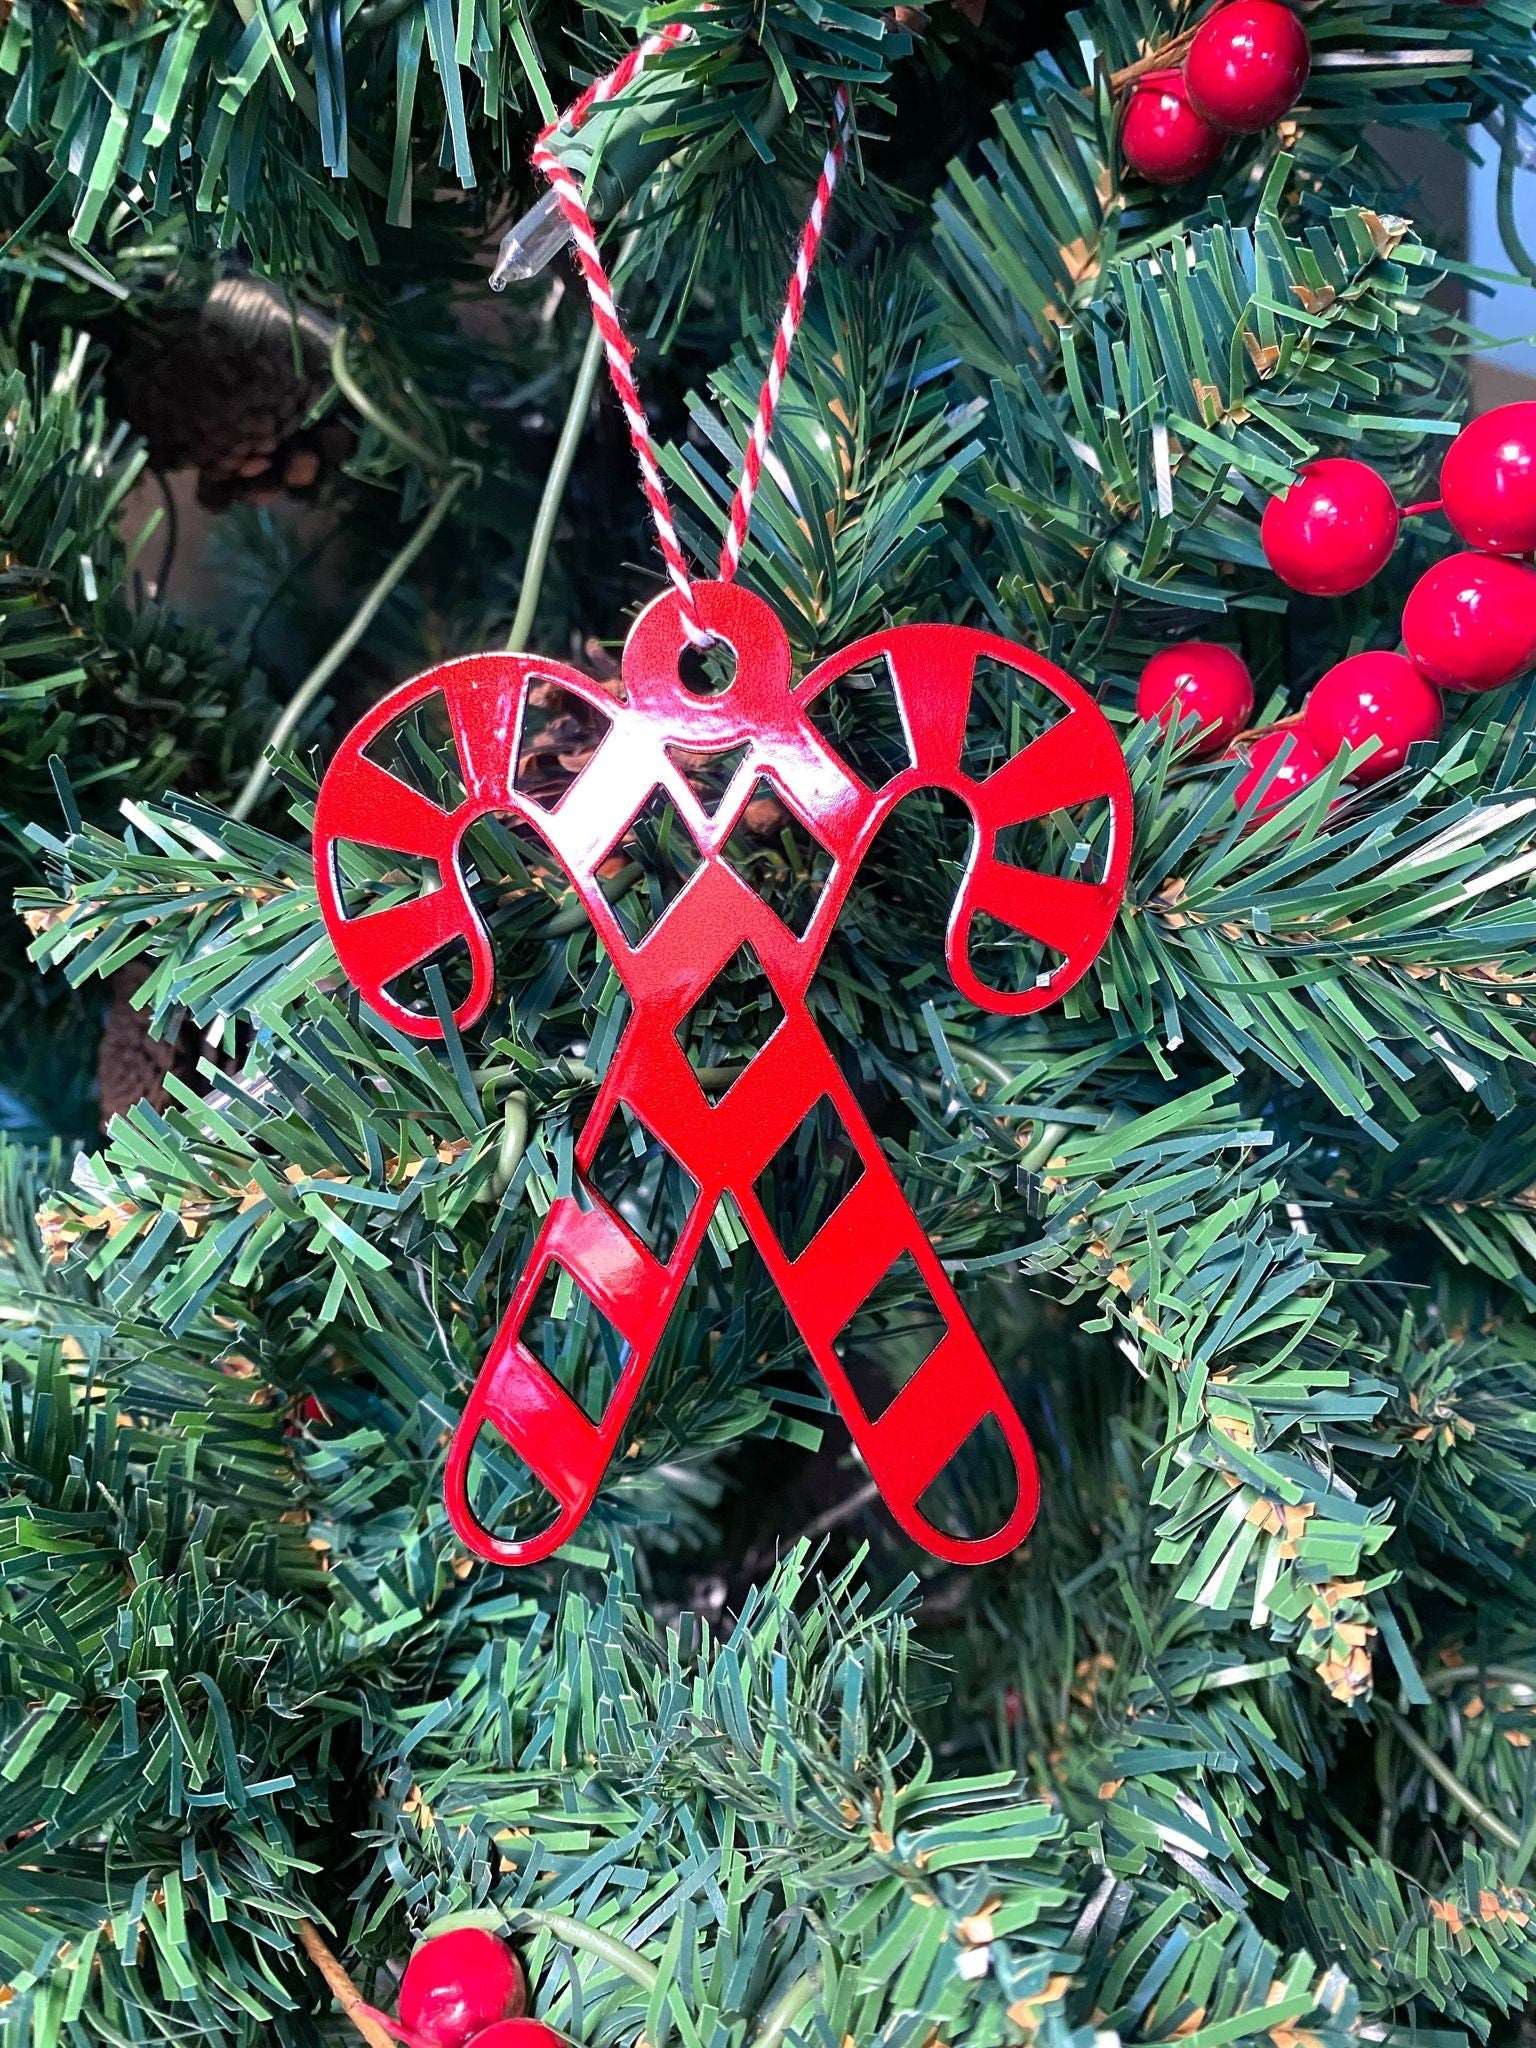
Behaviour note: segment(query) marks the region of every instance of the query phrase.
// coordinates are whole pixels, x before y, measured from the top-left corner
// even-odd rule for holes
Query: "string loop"
[[[667,573],[676,591],[685,637],[698,649],[714,642],[700,618],[688,566],[675,525],[634,370],[634,348],[620,321],[611,281],[601,256],[592,221],[578,182],[551,145],[559,131],[575,134],[595,109],[621,95],[646,64],[692,34],[687,24],[674,22],[645,39],[609,73],[589,86],[563,115],[540,132],[532,151],[532,165],[546,178],[570,230],[612,382],[623,411]],[[801,235],[767,370],[731,504],[718,567],[719,581],[730,582],[737,572],[788,363],[804,313],[809,283],[846,153],[850,107],[846,90],[837,88],[831,133],[814,196]]]

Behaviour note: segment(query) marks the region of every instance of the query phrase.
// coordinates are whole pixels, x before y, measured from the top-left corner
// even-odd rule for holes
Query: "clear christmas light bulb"
[[[538,275],[570,242],[570,230],[551,192],[520,216],[502,239],[489,280],[491,290],[501,292],[509,283],[526,281]]]

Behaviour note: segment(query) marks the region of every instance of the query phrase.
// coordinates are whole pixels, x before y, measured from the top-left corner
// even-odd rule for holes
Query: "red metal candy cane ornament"
[[[947,962],[959,991],[986,1009],[1024,1015],[1054,1001],[1084,973],[1104,943],[1123,896],[1130,841],[1129,779],[1110,725],[1079,685],[1033,653],[987,634],[951,626],[902,626],[853,644],[792,690],[788,641],[768,605],[734,585],[694,585],[700,618],[737,656],[736,679],[720,695],[696,695],[678,673],[686,638],[676,596],[659,597],[637,621],[625,651],[620,706],[576,671],[521,655],[483,655],[447,664],[392,693],[351,732],[322,783],[314,828],[321,907],[344,969],[371,1005],[401,1031],[436,1038],[441,1027],[393,1000],[388,984],[455,938],[467,940],[475,976],[455,1022],[472,1024],[493,991],[490,945],[459,866],[459,845],[475,820],[499,812],[538,833],[567,872],[634,1005],[576,1149],[576,1169],[585,1176],[621,1103],[666,1146],[701,1190],[670,1258],[661,1263],[589,1184],[553,1205],[472,1393],[448,1457],[448,1507],[458,1533],[475,1552],[509,1566],[545,1558],[578,1528],[608,1466],[718,1201],[731,1194],[891,1513],[917,1542],[954,1563],[987,1561],[1014,1547],[1031,1526],[1039,1494],[1029,1439],[807,1005],[808,989],[863,857],[896,804],[918,788],[957,794],[977,822],[973,854],[948,927]],[[944,1338],[877,1420],[858,1399],[835,1347],[839,1334],[903,1252],[911,1253],[945,1321]],[[762,775],[834,859],[833,870],[803,934],[796,936],[722,856],[727,838]],[[787,1257],[764,1211],[755,1183],[823,1096],[829,1098],[864,1170],[798,1258]],[[717,1103],[710,1104],[677,1037],[678,1028],[742,944],[755,951],[785,1019]],[[604,1414],[594,1423],[522,1340],[526,1319],[552,1262],[568,1272],[619,1333],[625,1360]],[[658,786],[670,798],[703,854],[700,866],[643,941],[634,946],[598,883],[600,869]],[[867,788],[825,743],[807,714],[817,695],[840,677],[882,659],[888,664],[909,748],[909,765],[878,789]],[[612,721],[612,729],[567,792],[547,811],[512,786],[520,725],[530,686],[551,680]],[[967,1540],[938,1530],[917,1504],[974,1430],[990,1417],[1000,1425],[1018,1474],[1015,1508],[994,1534]],[[1049,690],[1065,715],[986,779],[974,782],[959,767],[974,670],[986,658]],[[504,1542],[477,1523],[466,1480],[476,1433],[489,1422],[562,1504],[558,1520],[536,1536]],[[441,692],[469,795],[444,811],[373,763],[366,751],[391,722]],[[1052,877],[1007,865],[993,850],[1006,827],[1096,799],[1108,800],[1112,823],[1102,878]],[[433,895],[356,917],[345,914],[336,855],[349,840],[434,860],[445,882]],[[985,912],[1061,954],[1057,970],[1024,992],[998,993],[977,977],[968,952],[972,921]],[[710,815],[675,760],[745,748],[725,801]]]
[[[463,1028],[483,1014],[494,991],[490,941],[466,883],[461,846],[477,820],[499,814],[542,841],[570,879],[632,1005],[576,1147],[577,1190],[554,1200],[482,1367],[448,1453],[445,1494],[454,1529],[475,1553],[509,1567],[545,1559],[579,1527],[608,1468],[719,1202],[732,1197],[890,1512],[916,1542],[955,1564],[993,1560],[1023,1540],[1039,1502],[1035,1462],[1027,1433],[810,1010],[809,989],[862,860],[896,805],[918,788],[948,791],[966,803],[976,831],[949,925],[945,956],[959,992],[987,1010],[1024,1015],[1055,1001],[1089,968],[1122,902],[1130,850],[1130,784],[1111,726],[1084,690],[1048,661],[993,635],[956,626],[899,626],[854,643],[794,687],[787,635],[767,604],[731,582],[841,146],[830,147],[749,447],[716,583],[692,583],[671,524],[611,295],[579,196],[556,181],[589,286],[625,408],[674,587],[640,614],[625,648],[619,701],[574,670],[524,654],[484,654],[448,663],[399,688],[359,720],[324,776],[315,811],[315,865],[322,912],[343,969],[378,1014],[415,1037],[441,1037],[439,1022],[400,1005],[389,985],[458,939],[467,944],[474,973],[454,1020]],[[943,1322],[938,1344],[881,1413],[864,1406],[839,1355],[838,1337],[903,1254],[913,1258]],[[613,1119],[628,1113],[662,1143],[699,1189],[669,1256],[657,1258],[588,1177]],[[803,931],[791,930],[726,857],[726,845],[761,778],[830,856],[832,867]],[[825,1097],[862,1168],[857,1180],[796,1257],[781,1244],[757,1191],[765,1171]],[[679,1028],[741,948],[751,948],[784,1018],[717,1100],[706,1094],[678,1038]],[[592,1419],[526,1342],[542,1282],[553,1265],[569,1275],[619,1335],[619,1373],[601,1414]],[[602,870],[658,790],[670,801],[701,855],[697,868],[643,939],[633,943],[598,881]],[[808,711],[839,678],[884,662],[901,716],[908,761],[877,788],[860,779],[821,736]],[[1016,1477],[1014,1505],[994,1532],[961,1538],[936,1527],[920,1503],[977,1428],[998,1426]],[[546,682],[584,702],[607,731],[569,786],[546,804],[516,786],[529,693]],[[1060,715],[1010,759],[978,780],[961,766],[975,671],[984,660],[1046,695]],[[559,1503],[553,1523],[509,1540],[481,1526],[470,1499],[469,1466],[484,1427],[499,1433]],[[1099,877],[1048,876],[1001,859],[998,836],[1018,824],[1096,800],[1109,808]],[[369,755],[389,726],[440,697],[466,794],[451,808],[407,786]],[[442,885],[416,900],[349,915],[339,857],[349,842],[435,862]],[[1026,990],[1003,994],[982,981],[971,960],[972,923],[983,913],[1047,945],[1059,962]],[[692,688],[681,670],[687,647],[723,641],[736,657],[733,680],[713,695]],[[740,755],[721,802],[705,807],[679,758]],[[664,31],[619,68],[625,78],[678,31]],[[603,80],[582,105],[619,89]]]

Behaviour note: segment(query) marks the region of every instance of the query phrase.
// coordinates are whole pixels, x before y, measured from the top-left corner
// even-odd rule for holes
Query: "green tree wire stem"
[[[411,537],[394,556],[351,617],[345,629],[298,686],[270,730],[260,755],[231,807],[231,817],[249,819],[272,776],[274,754],[288,742],[315,698],[360,642],[386,600],[429,543],[472,473],[461,469],[451,476]]]
[[[1400,1714],[1388,1708],[1387,1713],[1392,1726],[1404,1744],[1438,1783],[1462,1806],[1468,1817],[1489,1839],[1514,1852],[1522,1850],[1522,1839],[1496,1814],[1476,1797],[1426,1741],[1417,1734]]]

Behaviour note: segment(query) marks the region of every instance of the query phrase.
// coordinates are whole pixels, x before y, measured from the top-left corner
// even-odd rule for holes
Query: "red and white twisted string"
[[[769,369],[760,393],[756,414],[743,459],[743,466],[730,511],[718,572],[721,581],[731,581],[737,571],[749,524],[753,502],[796,333],[803,317],[809,282],[844,159],[848,121],[848,97],[840,86],[835,96],[831,139],[825,154],[814,198],[803,229],[774,343]]]
[[[570,230],[613,384],[623,410],[668,575],[677,593],[685,636],[698,648],[710,645],[712,637],[700,622],[687,562],[677,533],[633,367],[635,350],[621,324],[609,276],[601,257],[592,220],[578,182],[552,147],[559,131],[575,134],[594,109],[620,95],[649,61],[692,33],[686,24],[675,23],[646,38],[608,74],[590,85],[563,115],[540,132],[532,152],[532,164],[547,179]],[[800,241],[758,406],[730,510],[718,569],[719,580],[729,582],[737,571],[786,370],[805,307],[810,278],[846,151],[849,122],[848,94],[840,87],[835,96],[832,134]]]

